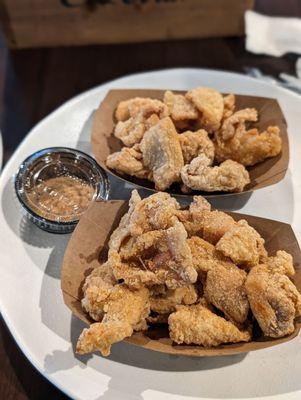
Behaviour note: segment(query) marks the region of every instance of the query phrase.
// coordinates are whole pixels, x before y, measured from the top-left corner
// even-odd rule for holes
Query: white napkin
[[[246,49],[251,52],[258,54],[266,54],[274,56],[281,56],[286,53],[291,52],[301,54],[301,18],[268,17],[257,13],[253,11],[246,11],[245,16],[246,42]]]

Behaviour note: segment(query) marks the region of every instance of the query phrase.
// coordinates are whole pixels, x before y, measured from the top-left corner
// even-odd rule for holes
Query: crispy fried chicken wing
[[[222,95],[217,91],[211,88],[199,87],[186,92],[186,97],[196,108],[200,112],[201,116],[200,121],[201,128],[203,128],[210,133],[216,131],[220,126],[223,114],[224,108],[224,101]]]
[[[135,176],[139,178],[152,180],[152,173],[148,169],[144,167],[142,160],[142,154],[140,150],[139,145],[132,148],[123,147],[120,152],[116,152],[111,154],[107,157],[106,162],[107,167],[111,169],[116,171],[121,174],[127,174],[131,176]]]
[[[173,341],[179,344],[185,343],[188,344],[197,344],[206,347],[213,347],[225,343],[235,343],[243,341],[249,341],[251,336],[249,331],[240,331],[234,324],[215,314],[208,308],[201,304],[196,305],[186,306],[179,306],[176,312],[172,313],[169,317],[168,320],[170,336]]]
[[[137,290],[130,290],[127,286],[123,285],[116,285],[109,295],[103,308],[105,313],[102,322],[98,322],[91,324],[89,328],[84,329],[78,340],[76,350],[79,354],[83,354],[100,350],[104,356],[110,355],[110,348],[112,344],[122,340],[126,337],[130,337],[135,329],[136,331],[146,329],[146,319],[150,312],[149,293],[148,289],[144,288]]]
[[[192,189],[205,191],[209,192],[216,191],[241,192],[250,181],[249,174],[243,165],[231,160],[224,161],[220,166],[210,167],[210,159],[203,154],[202,154],[192,160],[190,164],[184,166],[181,170],[181,176],[184,184]]]
[[[301,314],[301,296],[297,289],[290,279],[285,275],[281,273],[269,271],[265,266],[259,265],[251,269],[247,277],[245,285],[252,312],[264,334],[264,335],[277,338],[290,334],[294,331],[294,319]]]
[[[276,126],[270,126],[263,132],[259,132],[258,129],[254,129],[246,130],[245,124],[238,124],[234,136],[227,140],[223,140],[218,133],[215,137],[215,156],[217,161],[220,162],[229,159],[236,161],[246,166],[252,166],[266,159],[267,158],[276,156],[281,152],[282,144],[282,140],[280,136],[280,129]]]
[[[187,131],[179,135],[179,139],[185,163],[190,163],[192,159],[196,157],[201,154],[205,154],[211,161],[212,164],[214,157],[214,145],[210,138],[205,130],[201,129],[195,132]]]
[[[204,295],[209,302],[224,313],[227,319],[239,324],[243,324],[247,318],[249,310],[249,304],[244,284],[247,276],[246,272],[240,269],[233,264],[227,263],[228,264],[223,264],[216,262],[215,268],[210,268],[207,274],[206,282],[204,288]]]
[[[161,190],[165,190],[174,182],[179,181],[180,177],[180,171],[184,164],[182,152],[177,132],[170,118],[168,117],[162,119],[154,126],[149,129],[144,135],[141,145],[141,149],[143,156],[143,163],[145,167],[152,171],[156,189]]]
[[[235,264],[243,266],[247,268],[251,268],[267,257],[267,253],[264,247],[264,240],[255,229],[250,226],[245,220],[240,220],[237,224],[226,232],[218,242],[216,245],[216,249],[221,252],[224,256],[229,257]]]

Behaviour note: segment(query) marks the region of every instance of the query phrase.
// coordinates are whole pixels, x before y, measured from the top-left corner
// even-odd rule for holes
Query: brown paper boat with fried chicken
[[[108,241],[113,231],[118,225],[121,218],[128,209],[128,202],[119,200],[113,200],[105,202],[94,202],[82,217],[70,240],[64,256],[61,275],[61,286],[65,303],[72,312],[76,316],[87,324],[91,324],[93,322],[81,307],[81,300],[83,296],[82,287],[85,279],[93,269],[103,264],[106,259]],[[301,325],[301,321],[296,319],[294,332],[288,336],[277,339],[264,337],[260,330],[253,332],[253,338],[251,342],[221,345],[214,348],[206,348],[195,345],[177,345],[169,338],[167,326],[152,325],[146,332],[136,332],[130,337],[125,339],[126,342],[148,349],[170,354],[192,356],[210,356],[229,355],[262,349],[290,341],[298,335]],[[237,213],[229,213],[235,220],[244,219],[253,227],[254,227],[265,240],[265,245],[269,254],[273,255],[279,249],[285,250],[293,256],[296,273],[292,279],[298,290],[301,291],[301,255],[298,243],[290,225],[276,221]]]
[[[241,95],[235,95],[236,103],[236,109],[239,110],[247,107],[256,108],[258,112],[259,118],[256,123],[252,123],[252,127],[256,128],[260,131],[264,131],[268,126],[278,126],[280,130],[280,134],[282,141],[282,149],[281,153],[274,157],[265,159],[265,160],[251,167],[247,167],[250,177],[250,182],[240,193],[220,192],[206,192],[194,191],[188,194],[183,194],[179,183],[172,184],[166,191],[177,196],[189,197],[200,194],[207,198],[214,198],[222,196],[231,196],[253,191],[268,186],[273,185],[280,181],[284,178],[288,166],[289,158],[289,147],[286,121],[281,109],[277,100],[269,98]],[[119,173],[107,167],[106,160],[109,155],[122,149],[123,143],[113,135],[114,128],[116,124],[115,113],[116,108],[119,102],[136,97],[147,97],[162,100],[164,95],[165,90],[136,89],[110,90],[97,110],[94,119],[91,138],[93,154],[100,165],[109,173],[124,181],[129,182],[137,186],[151,191],[155,191],[154,183],[146,179],[142,179],[132,176]],[[175,91],[174,93],[185,93],[183,92]]]

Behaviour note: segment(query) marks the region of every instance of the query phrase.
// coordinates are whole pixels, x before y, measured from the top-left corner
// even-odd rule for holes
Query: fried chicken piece
[[[140,110],[138,114],[132,117],[125,121],[119,121],[116,125],[114,131],[114,136],[121,140],[125,146],[130,147],[140,142],[145,132],[152,126],[156,125],[160,119],[159,116],[167,114],[162,112],[162,106],[158,107],[154,107],[150,105],[146,105]]]
[[[172,290],[167,290],[165,294],[157,296],[150,296],[150,306],[151,310],[159,314],[169,314],[175,311],[177,305],[189,305],[194,304],[197,300],[198,296],[196,288],[192,285],[182,287]]]
[[[189,237],[194,235],[199,234],[203,227],[203,219],[205,214],[211,210],[211,206],[209,202],[205,198],[201,196],[194,196],[193,201],[190,205],[188,210],[178,210],[177,216],[184,225]]]
[[[144,134],[146,129],[143,116],[142,114],[138,114],[138,116],[134,118],[133,117],[125,121],[119,121],[116,125],[114,131],[114,136],[122,141],[124,145],[130,147],[135,144],[140,142]]]
[[[280,136],[280,129],[276,126],[270,126],[263,132],[259,132],[258,129],[254,129],[246,130],[245,125],[243,124],[239,124],[234,135],[231,139],[224,141],[217,135],[215,138],[215,154],[217,162],[221,162],[227,159],[231,159],[240,163],[246,166],[252,166],[268,158],[276,156],[281,152],[282,144],[282,140]]]
[[[128,100],[122,101],[118,105],[115,114],[116,119],[119,121],[125,121],[132,117],[132,118],[136,117],[139,113],[144,112],[149,115],[155,113],[161,118],[168,116],[169,112],[167,107],[164,103],[157,99],[145,98],[136,97]],[[147,110],[147,112],[144,111]]]
[[[104,306],[112,290],[117,282],[113,274],[113,272],[108,263],[104,263],[98,267],[93,270],[91,274],[87,277],[83,286],[83,292],[84,296],[82,300],[82,306],[96,322],[102,319],[104,312]]]
[[[119,253],[123,261],[129,261],[137,259],[144,259],[149,258],[155,254],[155,250],[164,239],[165,234],[164,230],[154,230],[145,232],[138,236],[134,237],[130,237],[129,240],[125,241],[120,248]]]
[[[137,206],[141,202],[141,198],[139,195],[138,191],[134,189],[131,194],[131,197],[129,201],[129,209],[127,213],[123,215],[120,221],[119,226],[115,229],[111,235],[109,242],[109,250],[113,250],[118,252],[120,248],[123,241],[130,236],[130,231],[129,222],[132,214]]]
[[[265,266],[259,265],[251,269],[247,277],[245,285],[252,312],[265,336],[277,338],[290,334],[294,331],[294,318],[301,315],[301,296],[296,287],[287,276],[277,272],[270,272]]]
[[[216,244],[216,249],[221,252],[224,256],[228,257],[236,264],[247,268],[251,268],[267,257],[267,253],[264,247],[264,240],[255,229],[250,226],[245,220],[240,220],[237,224],[228,230]]]
[[[205,191],[209,192],[218,191],[239,192],[243,191],[244,187],[250,182],[249,174],[243,165],[231,160],[224,161],[220,166],[210,167],[210,159],[203,154],[202,154],[192,160],[190,164],[184,166],[181,170],[181,177],[184,184],[192,189]]]
[[[152,127],[145,133],[141,143],[141,149],[143,156],[143,163],[145,167],[152,171],[156,189],[159,190],[165,190],[174,182],[179,181],[180,177],[180,171],[184,164],[184,162],[181,148],[177,133],[171,119],[168,117],[159,121],[156,125]]]
[[[107,157],[106,162],[107,167],[111,169],[116,171],[121,174],[126,174],[131,176],[135,176],[139,178],[152,180],[152,174],[149,170],[144,167],[142,160],[142,154],[140,150],[139,146],[135,145],[135,146],[131,148],[123,147],[120,152],[116,152],[111,154]]]
[[[217,134],[225,141],[232,138],[235,135],[237,126],[241,124],[245,124],[246,121],[250,121],[255,122],[258,118],[258,114],[256,109],[252,108],[248,108],[237,111],[224,120],[219,133]]]
[[[166,91],[164,95],[164,100],[163,100],[165,104],[168,108],[170,115],[173,121],[186,120],[193,120],[198,118],[198,112],[191,102],[183,95],[179,94],[175,94],[171,91]]]
[[[204,295],[208,302],[209,302],[224,313],[227,319],[228,319],[235,323],[242,324],[246,321],[249,310],[249,304],[244,284],[247,276],[246,272],[240,269],[233,264],[228,263],[227,266],[217,262],[214,268],[210,268],[207,274],[206,282],[204,288]]]
[[[142,200],[135,208],[129,221],[129,228],[132,236],[137,236],[143,233],[151,230],[166,229],[170,227],[174,224],[179,206],[175,198],[171,197],[168,193],[158,192]]]
[[[230,94],[223,97],[224,106],[223,115],[223,116],[222,120],[224,121],[225,119],[230,117],[234,112],[235,106],[235,96],[232,94]]]
[[[175,94],[171,91],[166,91],[164,95],[164,102],[168,108],[171,118],[175,124],[176,128],[182,129],[188,126],[193,121],[197,120],[199,116],[198,112],[192,103],[183,95],[179,94]]]
[[[217,259],[216,254],[215,248],[213,245],[197,236],[193,236],[187,240],[189,246],[192,254],[193,265],[198,274],[198,278],[203,282],[205,281],[207,273],[210,269],[215,267]]]
[[[174,225],[166,231],[166,239],[167,243],[168,251],[171,257],[171,259],[168,265],[169,269],[177,273],[183,282],[187,284],[196,282],[197,278],[197,272],[193,267],[193,263],[190,248],[187,242],[187,233],[184,226],[181,222],[177,221]],[[172,282],[166,281],[166,285],[170,288],[175,288],[176,286]]]
[[[157,233],[157,237],[152,230],[138,238],[131,248],[130,252],[121,250],[120,254],[115,251],[110,250],[108,262],[112,269],[116,279],[123,279],[126,284],[131,287],[136,288],[144,285],[148,286],[164,284],[171,289],[187,285],[196,281],[197,277],[197,273],[193,267],[191,252],[186,240],[187,234],[183,224],[176,220],[174,226]]]
[[[182,150],[184,160],[185,164],[190,163],[192,159],[196,157],[201,154],[205,154],[211,161],[211,165],[214,159],[214,145],[208,136],[207,132],[202,129],[194,132],[190,131],[187,131],[179,135],[179,139]]]
[[[224,103],[222,95],[217,91],[215,89],[202,87],[198,87],[187,92],[186,97],[196,108],[200,112],[201,116],[200,120],[201,128],[203,128],[210,133],[216,131],[220,126],[223,114],[224,107]]]
[[[198,219],[200,215],[202,215],[204,211],[210,211],[211,209],[211,205],[207,200],[207,199],[202,196],[198,195],[199,196],[193,196],[193,200],[190,205],[189,208],[189,212],[191,215],[193,219]]]
[[[128,261],[122,261],[120,254],[113,250],[109,252],[108,262],[112,269],[116,279],[124,281],[127,286],[134,289],[138,289],[144,286],[150,287],[156,285],[164,284],[167,279],[172,275],[172,279],[176,280],[177,276],[166,269],[159,269],[156,271],[149,270],[143,260],[138,258],[136,260]]]
[[[127,337],[131,336],[134,330],[138,331],[146,329],[146,319],[150,312],[149,293],[148,289],[144,288],[134,291],[130,290],[127,286],[122,284],[114,287],[106,301],[104,308],[105,314],[102,321],[91,324],[89,328],[84,329],[78,340],[76,350],[78,354],[83,354],[95,351],[100,351],[105,356],[110,355],[110,348],[112,344],[122,340]]]
[[[173,341],[179,344],[185,343],[188,344],[197,344],[206,347],[214,347],[224,343],[235,343],[243,341],[250,341],[251,337],[250,332],[246,330],[244,331],[238,329],[234,324],[215,314],[208,308],[200,303],[196,305],[186,306],[178,306],[177,311],[171,314],[168,319],[170,336]]]
[[[265,262],[265,264],[270,271],[272,272],[276,272],[282,274],[284,274],[290,277],[294,276],[295,272],[293,263],[293,259],[291,255],[285,251],[281,250],[280,250],[278,251],[277,251],[276,255],[272,257],[268,257],[268,258]]]
[[[192,254],[193,266],[198,274],[198,280],[205,284],[207,274],[209,270],[214,269],[218,266],[222,266],[229,269],[235,266],[231,261],[231,260],[225,257],[215,249],[215,246],[203,239],[197,236],[193,236],[187,240],[189,246]]]
[[[229,229],[233,228],[236,224],[233,218],[229,215],[221,211],[215,210],[210,212],[204,212],[202,222],[202,237],[207,241],[215,245],[223,236]]]

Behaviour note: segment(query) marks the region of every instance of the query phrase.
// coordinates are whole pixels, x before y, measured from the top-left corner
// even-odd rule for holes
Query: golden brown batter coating
[[[187,131],[179,135],[180,144],[182,149],[183,156],[185,164],[191,162],[193,158],[194,158],[201,154],[204,154],[211,160],[211,165],[214,159],[214,145],[210,138],[209,138],[208,134],[205,130],[201,129],[195,132]]]
[[[223,236],[224,234],[236,225],[236,223],[232,217],[224,212],[216,210],[209,212],[204,212],[202,223],[202,237],[207,241],[215,245]]]
[[[233,264],[223,264],[216,262],[215,267],[208,270],[206,281],[204,288],[204,295],[208,301],[225,314],[225,317],[235,323],[242,324],[246,321],[249,310],[249,304],[244,284],[247,276],[246,272],[240,269]]]
[[[144,135],[141,145],[141,149],[143,156],[143,163],[145,167],[152,171],[155,184],[157,190],[165,190],[173,183],[179,181],[180,177],[180,171],[184,164],[182,152],[177,132],[170,118],[168,117],[162,119],[154,126],[149,129]]]
[[[104,312],[104,306],[108,298],[114,287],[117,282],[113,274],[114,273],[107,262],[94,269],[91,274],[87,277],[83,286],[83,292],[84,296],[82,300],[82,306],[96,322],[102,319]]]
[[[163,295],[151,296],[150,301],[150,306],[151,310],[159,314],[169,314],[176,310],[176,306],[181,305],[189,305],[193,304],[197,301],[198,295],[196,288],[192,284],[187,286],[183,287],[172,290],[167,290]]]
[[[78,354],[83,354],[95,351],[101,351],[104,356],[110,355],[110,348],[112,344],[122,340],[126,337],[131,336],[134,330],[136,331],[146,329],[146,318],[150,312],[149,293],[148,289],[144,288],[135,291],[131,290],[124,285],[116,285],[108,297],[103,308],[105,313],[102,322],[98,322],[91,324],[89,328],[84,329],[78,340],[76,350]]]
[[[206,130],[210,133],[216,131],[220,126],[223,114],[224,107],[224,103],[222,95],[217,91],[215,89],[203,87],[198,87],[187,92],[186,97],[196,108],[201,114],[200,121],[200,127]]]
[[[247,121],[251,121],[253,122],[257,121],[258,115],[257,110],[253,108],[248,108],[237,111],[230,116],[224,120],[219,133],[218,132],[218,136],[222,138],[225,141],[232,138],[235,135],[237,126],[243,124]]]
[[[179,94],[175,94],[171,91],[166,91],[164,95],[164,102],[168,109],[171,117],[173,121],[185,121],[194,120],[198,119],[199,113],[191,102],[183,95]]]
[[[148,169],[144,167],[143,163],[142,156],[139,145],[135,145],[135,146],[131,148],[123,147],[120,152],[116,152],[111,154],[107,157],[106,162],[107,167],[116,171],[121,174],[126,174],[131,176],[135,176],[139,178],[152,180],[152,173]]]
[[[136,117],[142,110],[146,114],[151,114],[155,113],[161,118],[168,116],[169,112],[167,106],[159,100],[156,99],[136,97],[128,100],[122,101],[119,103],[115,112],[115,116],[118,121],[125,121],[132,117],[132,118]]]
[[[129,221],[129,228],[132,236],[138,236],[147,231],[161,229],[166,229],[172,226],[176,220],[175,216],[179,209],[179,205],[176,200],[167,193],[160,192],[152,195],[144,199],[136,205]]]
[[[264,334],[264,335],[276,338],[291,334],[294,330],[294,319],[301,314],[301,296],[292,281],[284,274],[269,272],[265,266],[258,265],[251,270],[247,277],[245,285],[252,312]]]
[[[249,331],[241,331],[232,323],[218,316],[205,306],[201,304],[186,306],[179,306],[176,312],[171,314],[168,319],[170,336],[173,341],[179,344],[185,343],[188,344],[197,344],[206,347],[212,347],[220,345],[222,343],[235,343],[243,341],[248,341],[251,339],[251,335]]]
[[[220,251],[225,256],[230,258],[235,264],[243,266],[247,268],[251,268],[267,257],[267,253],[264,247],[264,240],[255,229],[250,226],[245,220],[240,220],[239,222],[225,233],[216,245],[216,249]]]
[[[282,142],[280,135],[280,129],[276,126],[269,126],[264,132],[260,132],[256,129],[246,130],[245,124],[239,124],[233,137],[228,140],[223,140],[217,135],[215,139],[215,156],[217,161],[220,162],[230,159],[240,163],[246,166],[252,166],[268,158],[277,156],[281,152]]]
[[[250,181],[249,174],[243,165],[231,160],[225,161],[218,166],[210,167],[210,159],[203,154],[202,154],[192,160],[190,164],[185,165],[181,170],[181,177],[184,184],[194,190],[198,190],[210,192],[217,191],[241,192]]]

